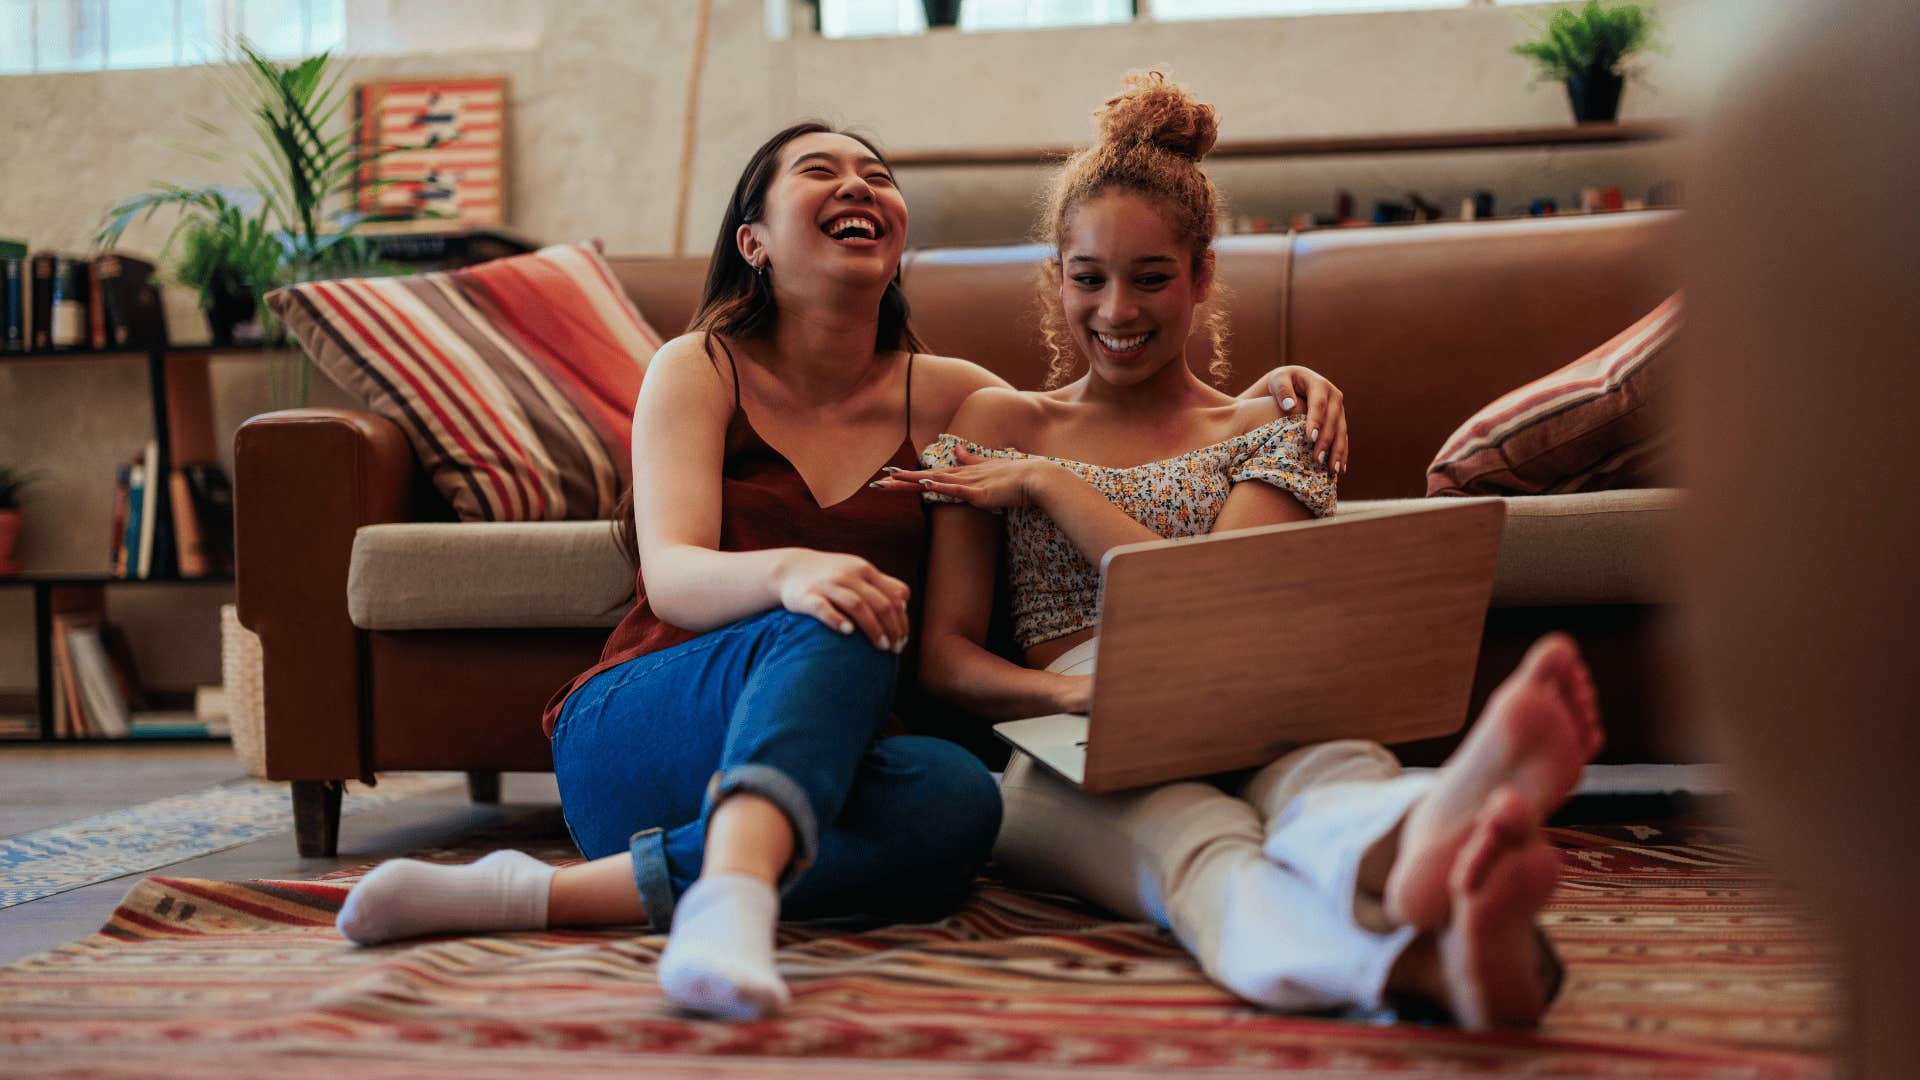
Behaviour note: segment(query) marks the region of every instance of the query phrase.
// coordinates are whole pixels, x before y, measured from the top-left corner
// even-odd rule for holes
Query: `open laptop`
[[[1497,499],[1341,512],[1320,520],[1116,547],[1103,560],[1102,620],[1089,715],[1059,714],[997,724],[997,735],[1088,792],[1105,792],[1265,764],[1299,744],[1341,738],[1401,742],[1449,734],[1463,726],[1494,575],[1505,508]]]

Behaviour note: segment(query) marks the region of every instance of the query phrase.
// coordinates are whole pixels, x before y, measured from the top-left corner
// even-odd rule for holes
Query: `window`
[[[219,61],[233,57],[232,43],[238,36],[245,36],[270,57],[289,59],[340,46],[345,38],[344,0],[0,0],[0,73],[9,74],[177,66]]]
[[[1539,2],[1535,0],[958,0],[958,27],[963,30],[993,30],[1124,23],[1139,19],[1182,21],[1255,16],[1299,15],[1464,7]],[[828,38],[917,34],[926,31],[928,3],[918,0],[817,0],[821,33]]]
[[[963,30],[997,30],[1131,22],[1135,15],[1136,0],[960,0],[957,25]],[[821,35],[831,38],[916,34],[928,29],[927,7],[922,0],[820,0],[819,10]]]
[[[1177,21],[1264,15],[1294,15],[1452,7],[1463,7],[1472,0],[1152,0],[1151,14],[1156,20]]]

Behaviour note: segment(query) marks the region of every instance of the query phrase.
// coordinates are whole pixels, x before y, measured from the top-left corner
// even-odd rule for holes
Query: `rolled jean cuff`
[[[664,844],[665,834],[662,828],[652,828],[634,834],[629,841],[632,869],[637,890],[651,929],[658,931],[670,931],[675,905],[675,896]]]
[[[814,862],[818,854],[819,826],[810,801],[804,790],[788,775],[771,766],[750,763],[740,765],[716,774],[708,792],[706,809],[709,816],[723,798],[739,792],[747,792],[769,800],[785,814],[793,830],[794,854],[778,884],[783,896]]]

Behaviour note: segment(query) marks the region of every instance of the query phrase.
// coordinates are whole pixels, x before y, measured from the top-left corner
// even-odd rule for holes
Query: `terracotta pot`
[[[13,559],[18,536],[22,525],[22,513],[16,509],[0,509],[0,576],[16,576],[22,569]]]

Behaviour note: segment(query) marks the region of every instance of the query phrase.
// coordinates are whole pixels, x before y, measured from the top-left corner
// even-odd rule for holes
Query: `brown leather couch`
[[[267,775],[293,781],[301,852],[332,853],[336,841],[341,781],[387,769],[467,770],[475,799],[496,798],[498,771],[551,769],[538,714],[554,689],[596,659],[619,605],[583,618],[413,621],[403,617],[420,576],[381,552],[404,551],[414,535],[391,524],[450,520],[398,427],[369,413],[304,408],[252,418],[236,440],[240,617],[264,642]],[[1675,214],[1641,213],[1517,222],[1449,224],[1229,238],[1218,243],[1220,279],[1230,291],[1236,388],[1276,363],[1306,364],[1344,389],[1355,435],[1351,471],[1342,484],[1342,502],[1421,496],[1429,458],[1464,418],[1499,394],[1581,355],[1646,313],[1676,287],[1670,256]],[[1684,760],[1688,752],[1655,702],[1668,593],[1659,544],[1638,534],[1663,529],[1674,499],[1623,493],[1598,505],[1512,500],[1501,574],[1483,643],[1475,706],[1531,640],[1550,628],[1573,631],[1594,663],[1609,724],[1608,761]],[[915,250],[903,269],[916,327],[935,350],[979,361],[1023,388],[1038,385],[1047,361],[1035,331],[1034,284],[1039,248]],[[698,299],[704,259],[616,258],[611,263],[649,322],[664,330],[685,326]],[[587,529],[566,524],[507,527],[459,525],[451,536],[468,547],[540,530]],[[599,579],[618,592],[621,569],[595,548]],[[1445,743],[1400,748],[1411,761],[1435,760]],[[478,591],[476,582],[434,581],[441,594]],[[355,578],[358,626],[348,604],[350,570]],[[1623,522],[1639,532],[1622,540],[1608,529]],[[1529,549],[1511,567],[1507,547]]]

